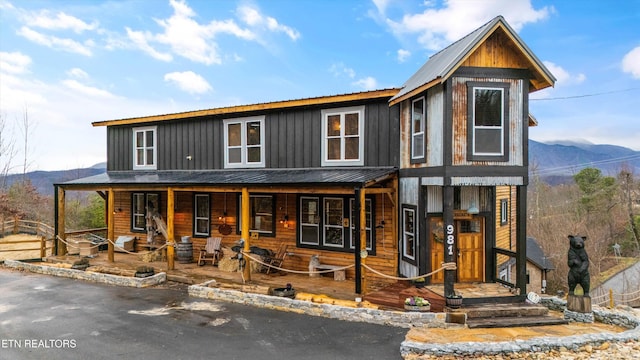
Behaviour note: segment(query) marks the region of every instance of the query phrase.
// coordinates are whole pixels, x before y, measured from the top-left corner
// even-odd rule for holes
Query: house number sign
[[[446,234],[447,252],[449,256],[453,256],[454,252],[453,252],[455,241],[454,231],[454,227],[451,223],[446,226]]]

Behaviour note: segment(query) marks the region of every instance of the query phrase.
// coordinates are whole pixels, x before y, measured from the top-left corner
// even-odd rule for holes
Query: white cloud
[[[19,52],[0,52],[0,72],[16,74],[22,74],[28,72],[28,68],[32,61],[30,57]]]
[[[361,88],[366,91],[368,90],[372,90],[377,89],[378,85],[377,86],[377,81],[375,78],[371,77],[366,77],[361,79],[360,79],[353,83],[353,85],[354,85]]]
[[[288,26],[279,23],[275,18],[262,15],[257,8],[246,6],[240,6],[237,11],[241,20],[251,27],[265,27],[269,30],[275,32],[283,32],[291,39],[295,41],[300,37],[300,33],[296,30]]]
[[[87,79],[90,77],[89,76],[86,72],[79,68],[73,68],[69,70],[66,73],[68,76],[80,79]]]
[[[71,30],[78,34],[87,31],[96,30],[98,27],[98,22],[87,23],[82,20],[70,15],[60,12],[54,15],[47,10],[43,10],[38,13],[32,13],[24,16],[24,21],[28,23],[27,25],[31,27],[37,27],[52,30]]]
[[[140,31],[134,31],[129,28],[126,28],[127,34],[129,38],[137,48],[138,48],[152,57],[158,60],[168,62],[173,60],[172,55],[168,53],[164,53],[160,52],[155,49],[148,43],[147,39],[154,37],[149,33],[144,33]]]
[[[346,76],[349,78],[355,78],[355,72],[353,69],[346,67],[344,63],[340,62],[331,65],[331,66],[328,71],[336,77]]]
[[[23,25],[16,33],[33,42],[53,49],[65,51],[86,56],[92,56],[92,50],[88,47],[94,45],[90,41],[85,43],[84,45],[74,40],[70,39],[61,38],[54,36],[46,35],[33,30]]]
[[[399,49],[397,52],[397,58],[398,62],[402,63],[406,61],[411,55],[411,52],[407,50],[403,49]]]
[[[586,79],[585,75],[581,73],[577,74],[571,74],[560,66],[548,61],[543,61],[544,64],[551,73],[553,74],[557,81],[556,84],[558,86],[579,84],[583,83]]]
[[[408,34],[418,36],[418,42],[428,50],[439,50],[462,37],[498,15],[503,15],[509,24],[518,32],[525,24],[539,21],[545,19],[554,11],[553,7],[544,7],[537,10],[533,8],[530,0],[504,0],[484,1],[450,0],[445,3],[445,7],[437,8],[430,3],[425,3],[426,9],[422,13],[412,14],[405,14],[400,20],[386,19],[387,24],[396,36],[402,36]],[[382,5],[387,6],[391,4],[383,1],[378,6],[379,10]]]
[[[165,74],[164,79],[165,81],[170,82],[178,86],[182,90],[189,93],[194,94],[200,94],[208,92],[212,89],[209,83],[201,76],[191,71],[187,71],[183,72],[174,72]]]
[[[116,96],[111,93],[107,91],[86,85],[81,83],[76,80],[67,79],[62,81],[62,84],[69,89],[86,96],[102,98],[113,98]]]
[[[640,46],[638,46],[625,55],[622,61],[622,67],[623,71],[631,74],[633,78],[640,79]]]

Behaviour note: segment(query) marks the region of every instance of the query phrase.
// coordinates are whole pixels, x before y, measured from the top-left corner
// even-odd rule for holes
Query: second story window
[[[156,128],[154,125],[154,127],[134,128],[133,131],[133,169],[140,170],[155,170],[157,161]]]
[[[411,121],[411,129],[412,133],[411,144],[411,159],[413,160],[424,159],[425,155],[425,120],[426,122],[425,113],[425,98],[422,97],[412,102]]]
[[[468,82],[468,99],[469,105],[468,116],[469,158],[472,160],[492,160],[505,161],[509,158],[507,152],[508,146],[508,105],[509,101],[508,84],[504,83],[482,83]]]
[[[264,126],[264,116],[257,117],[230,119],[224,121],[224,130],[225,154],[224,156],[225,168],[234,168],[265,167],[265,154],[264,145],[265,141]]]
[[[364,165],[364,106],[322,110],[322,166],[359,166]]]

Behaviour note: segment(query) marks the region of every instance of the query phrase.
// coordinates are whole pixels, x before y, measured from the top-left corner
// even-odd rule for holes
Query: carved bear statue
[[[574,296],[574,290],[579,283],[583,289],[584,296],[589,296],[590,285],[589,264],[589,259],[584,246],[586,238],[585,236],[577,236],[569,235],[570,247],[568,253],[568,265],[569,269],[568,278],[569,294]]]

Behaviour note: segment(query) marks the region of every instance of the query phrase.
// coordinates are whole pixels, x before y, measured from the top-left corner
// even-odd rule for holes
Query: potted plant
[[[430,311],[430,302],[422,297],[418,296],[410,296],[412,297],[407,297],[404,302],[404,307],[406,310],[415,311]]]
[[[451,308],[455,309],[459,308],[462,304],[463,299],[462,295],[455,294],[451,294],[446,296],[446,305]]]
[[[417,288],[422,288],[426,285],[426,281],[424,277],[420,277],[422,278],[418,278],[414,279],[411,281],[413,285]]]
[[[155,273],[154,267],[142,265],[137,267],[134,276],[140,278],[144,278],[146,277],[153,276]]]

